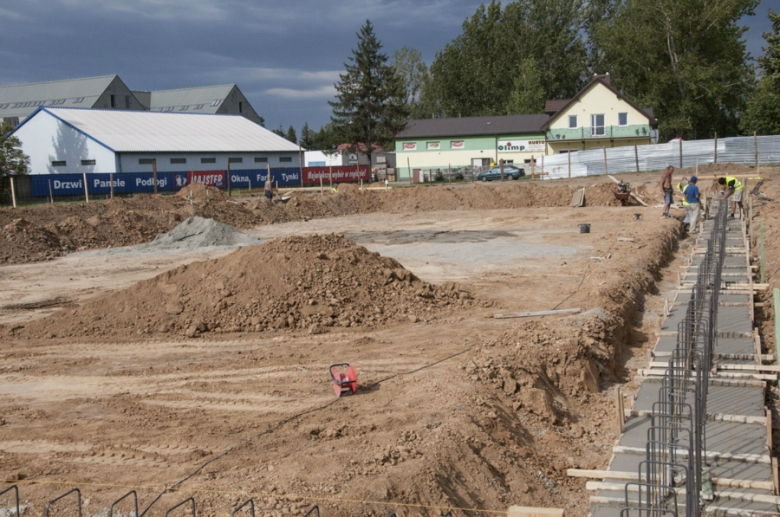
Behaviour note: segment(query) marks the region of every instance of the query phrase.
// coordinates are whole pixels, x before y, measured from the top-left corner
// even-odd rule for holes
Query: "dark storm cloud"
[[[356,33],[367,19],[371,19],[388,55],[405,44],[420,50],[429,62],[437,51],[459,34],[462,21],[474,12],[479,3],[462,0],[347,0],[336,2],[293,0],[282,2],[261,2],[245,0],[27,0],[0,7],[0,58],[3,62],[2,84],[18,83],[112,74],[116,73],[133,89],[166,89],[236,82],[270,127],[293,124],[299,130],[304,121],[316,128],[329,120],[330,110],[327,101],[333,98],[333,85],[356,41]],[[768,1],[764,0],[756,17],[743,20],[753,26],[745,38],[753,56],[761,55],[761,32],[770,28],[766,17]]]

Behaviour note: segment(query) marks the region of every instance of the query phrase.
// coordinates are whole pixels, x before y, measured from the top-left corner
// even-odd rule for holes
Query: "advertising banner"
[[[223,170],[216,170],[214,171],[190,171],[187,178],[188,184],[197,183],[206,186],[214,187],[223,189],[227,188],[227,172]]]
[[[252,189],[263,189],[268,175],[267,169],[251,169],[247,170],[235,170],[230,172],[231,188],[242,189],[247,189],[251,186]],[[275,186],[284,187],[300,187],[300,169],[296,168],[271,168],[271,180]]]
[[[52,175],[32,175],[32,192],[34,197],[48,197],[50,185],[53,196],[64,196],[81,195],[85,194],[84,185],[84,176],[80,174],[56,174]],[[114,173],[113,178],[114,193],[153,192],[154,186],[153,173]],[[111,192],[111,173],[91,173],[86,175],[87,181],[87,187],[90,194],[107,194]],[[174,190],[174,173],[157,173],[158,191],[169,191]]]
[[[498,152],[545,152],[545,139],[540,139],[538,140],[498,140]]]
[[[304,183],[310,185],[319,185],[321,178],[324,184],[328,184],[330,180],[332,171],[332,179],[333,183],[339,183],[356,182],[360,180],[369,181],[369,168],[366,164],[358,168],[354,166],[325,167],[310,167],[304,168]]]

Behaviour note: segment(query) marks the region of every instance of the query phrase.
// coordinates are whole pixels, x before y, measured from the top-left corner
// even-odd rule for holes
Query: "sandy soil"
[[[588,502],[583,480],[566,477],[565,468],[604,468],[615,438],[612,385],[627,382],[642,364],[659,328],[663,297],[675,280],[680,264],[672,252],[680,245],[679,222],[658,220],[658,210],[614,207],[507,209],[373,213],[260,226],[249,232],[261,240],[310,233],[341,233],[371,251],[395,259],[422,280],[439,285],[455,281],[469,290],[476,303],[468,307],[442,307],[415,323],[406,319],[364,328],[335,327],[323,335],[287,329],[219,334],[208,332],[195,339],[163,334],[111,337],[29,338],[23,328],[28,322],[121,294],[132,285],[193,261],[226,256],[228,251],[137,256],[130,251],[99,258],[76,253],[49,262],[0,267],[0,324],[19,333],[0,349],[0,478],[19,481],[27,514],[42,512],[45,501],[78,485],[85,495],[85,514],[94,516],[131,488],[138,490],[142,509],[162,490],[214,460],[153,505],[148,515],[159,515],[185,497],[195,497],[199,514],[223,515],[251,496],[260,516],[294,515],[317,503],[326,515],[367,516],[397,511],[405,516],[502,513],[510,504],[565,507],[568,515],[585,515]],[[335,399],[326,371],[329,365],[346,360],[357,368],[360,388],[357,395]],[[491,318],[495,312],[578,308],[585,313],[527,320]],[[580,223],[591,223],[591,234],[577,233]]]

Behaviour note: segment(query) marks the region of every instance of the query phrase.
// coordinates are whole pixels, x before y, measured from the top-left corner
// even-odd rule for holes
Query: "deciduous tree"
[[[677,136],[693,139],[710,136],[716,131],[721,135],[736,135],[739,115],[745,107],[747,98],[753,86],[755,76],[742,37],[746,29],[737,24],[744,15],[751,14],[759,0],[616,0],[615,15],[599,22],[595,32],[598,45],[612,78],[612,84],[641,106],[652,106],[658,119],[662,141]]]
[[[506,109],[506,113],[511,115],[518,114],[529,114],[540,113],[544,110],[545,97],[545,93],[541,84],[541,80],[538,66],[533,58],[528,58],[521,61],[518,73],[514,81],[514,87],[511,93]]]
[[[15,175],[25,175],[29,173],[30,158],[21,150],[21,142],[16,136],[10,136],[10,132],[14,129],[12,125],[3,122],[0,126],[0,191],[6,183],[4,177]],[[0,194],[5,194],[1,190]]]
[[[743,133],[752,134],[754,131],[761,135],[780,135],[780,15],[769,10],[769,18],[772,23],[772,32],[765,32],[763,36],[767,42],[767,46],[763,48],[765,54],[757,60],[762,68],[762,72],[758,86],[748,101],[746,110],[742,114],[740,120],[740,127]]]

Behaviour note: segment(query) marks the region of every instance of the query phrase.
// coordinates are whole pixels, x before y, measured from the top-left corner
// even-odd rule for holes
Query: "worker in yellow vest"
[[[734,219],[735,215],[736,206],[739,205],[741,218],[744,207],[742,202],[743,198],[744,186],[737,178],[726,176],[718,178],[718,184],[724,187],[727,191],[727,192],[723,199],[727,199],[731,198],[731,214],[729,215],[729,219]]]
[[[688,186],[688,178],[683,177],[676,187],[676,191],[678,199],[680,199],[685,210],[685,218],[683,222],[685,228],[687,231],[690,221],[689,205],[685,192]]]

